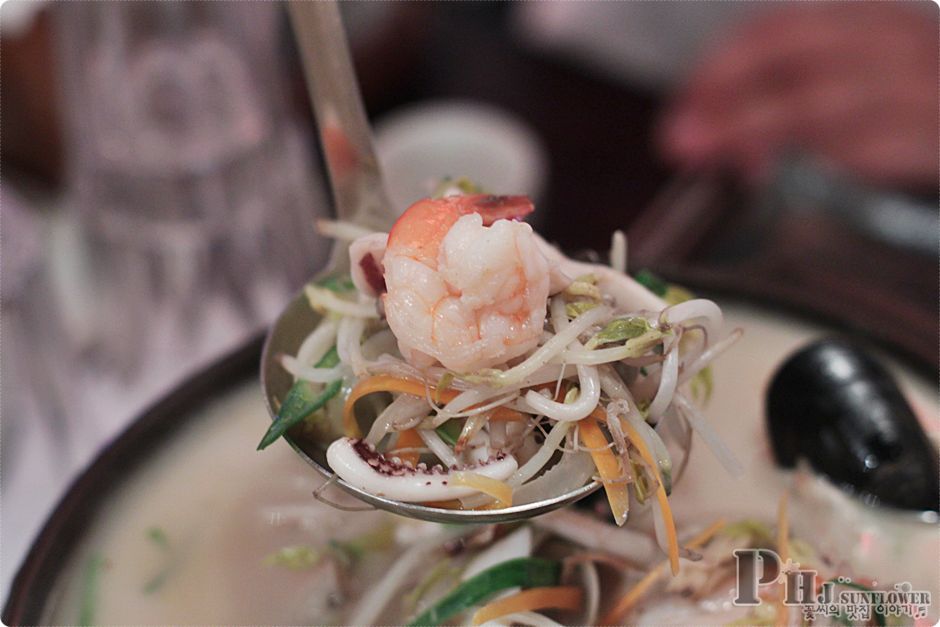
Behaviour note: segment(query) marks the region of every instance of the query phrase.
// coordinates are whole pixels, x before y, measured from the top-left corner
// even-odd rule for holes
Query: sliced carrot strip
[[[786,562],[789,558],[789,524],[787,512],[788,506],[788,493],[784,492],[780,499],[778,506],[777,548],[782,562]]]
[[[777,544],[777,550],[781,561],[785,564],[789,558],[789,524],[787,511],[788,509],[788,493],[784,492],[780,499],[778,507]],[[789,613],[788,607],[784,604],[784,592],[781,588],[779,597],[777,600],[777,608],[775,622],[776,626],[788,625]]]
[[[489,420],[495,422],[508,422],[525,420],[525,416],[521,412],[505,407],[500,406],[494,409],[489,416]]]
[[[462,503],[456,499],[450,499],[452,500],[438,501],[430,501],[422,502],[421,505],[441,509],[460,510],[464,509]]]
[[[641,456],[653,472],[657,481],[656,497],[662,512],[664,525],[666,530],[669,552],[669,560],[673,576],[677,575],[679,571],[679,549],[674,520],[657,463],[637,431],[627,420],[621,420],[621,424],[632,445],[637,449]]]
[[[669,563],[664,561],[652,569],[620,599],[615,607],[604,617],[597,623],[601,625],[610,625],[619,624],[623,618],[650,589],[659,579],[664,573]]]
[[[580,588],[573,586],[555,586],[531,588],[494,601],[482,607],[473,614],[472,625],[479,625],[488,621],[513,613],[551,608],[555,609],[576,610],[581,607],[583,593]]]
[[[428,392],[435,394],[436,388],[415,379],[400,378],[389,375],[376,375],[359,381],[353,388],[345,402],[343,414],[344,432],[349,437],[361,437],[362,433],[355,418],[354,407],[356,402],[361,398],[370,394],[380,392],[394,392],[410,394],[424,399]],[[450,402],[459,392],[455,390],[442,390],[439,395],[443,402]]]
[[[495,500],[475,507],[469,508],[476,511],[484,511],[502,509],[509,506],[505,506],[500,502]]]
[[[652,569],[636,584],[622,596],[618,602],[597,624],[604,625],[620,624],[628,613],[665,572],[669,562],[665,560]],[[690,540],[686,545],[689,549],[698,549],[706,543],[725,526],[725,521],[720,518]]]
[[[449,481],[451,485],[467,487],[475,489],[496,499],[496,503],[494,509],[499,509],[511,507],[513,489],[506,482],[495,479],[471,472],[461,471],[453,472]]]
[[[617,525],[624,525],[629,511],[629,500],[626,483],[619,480],[622,475],[622,471],[618,462],[611,450],[607,448],[608,442],[597,424],[596,412],[579,421],[579,434],[581,439],[589,449],[593,460],[603,481],[603,485],[613,514]]]
[[[377,392],[405,393],[425,399],[429,392],[437,402],[446,403],[454,399],[461,391],[453,389],[438,390],[435,386],[427,385],[423,382],[415,379],[401,378],[390,375],[376,375],[362,380],[354,386],[345,402],[343,413],[343,421],[345,434],[349,437],[362,437],[362,433],[355,418],[354,407],[356,402],[363,397]],[[524,420],[525,416],[519,412],[505,407],[496,407],[490,415],[490,420],[499,421],[511,421]]]
[[[408,429],[401,432],[395,445],[392,452],[402,449],[419,447],[424,446],[424,442],[418,433],[416,429]],[[413,466],[417,465],[420,455],[417,451],[401,453],[396,455],[404,462],[408,462]]]

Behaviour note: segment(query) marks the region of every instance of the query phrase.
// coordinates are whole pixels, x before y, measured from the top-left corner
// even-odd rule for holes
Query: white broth
[[[370,511],[348,516],[315,500],[310,494],[321,480],[285,443],[261,453],[254,450],[259,432],[263,431],[266,414],[257,384],[252,383],[214,404],[205,417],[187,426],[142,472],[132,478],[105,512],[61,583],[67,589],[44,623],[75,624],[79,615],[84,574],[90,556],[101,555],[107,562],[101,573],[94,621],[103,624],[294,624],[336,622],[343,620],[328,598],[336,591],[336,580],[330,564],[303,570],[264,565],[265,558],[283,547],[294,545],[324,545],[330,540],[354,537],[380,524],[385,515]],[[160,528],[168,541],[166,551],[148,537],[148,529]],[[145,587],[166,568],[166,582],[155,592],[144,593]],[[381,569],[382,563],[356,570],[367,575]]]
[[[745,328],[743,338],[714,364],[714,393],[706,414],[746,469],[741,479],[731,478],[697,440],[687,478],[678,485],[671,498],[677,519],[728,517],[749,517],[772,520],[781,494],[792,482],[793,474],[782,472],[773,465],[763,414],[764,393],[779,363],[805,344],[824,335],[829,330],[751,307],[726,307],[726,328]],[[836,553],[849,564],[853,572],[892,582],[909,581],[916,589],[933,591],[933,599],[940,599],[940,530],[936,524],[924,523],[912,514],[884,508],[872,508],[842,493],[827,481],[800,474],[795,498],[791,506],[791,527],[795,533],[824,545],[839,547]],[[894,362],[885,361],[936,442],[938,406],[935,387]]]

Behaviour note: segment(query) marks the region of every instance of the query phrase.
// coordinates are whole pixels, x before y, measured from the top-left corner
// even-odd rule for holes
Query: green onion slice
[[[322,390],[318,390],[318,384],[298,379],[290,389],[277,417],[271,424],[258,446],[256,450],[262,450],[278,439],[292,427],[301,422],[316,411],[320,409],[340,391],[342,380],[337,380],[329,383]],[[339,357],[335,345],[319,361],[315,367],[320,368],[333,368],[339,363]]]
[[[558,561],[539,558],[518,558],[501,563],[481,572],[461,583],[456,588],[414,619],[409,626],[438,625],[457,614],[465,611],[485,601],[500,591],[516,587],[537,587],[557,585],[560,575],[561,565]]]

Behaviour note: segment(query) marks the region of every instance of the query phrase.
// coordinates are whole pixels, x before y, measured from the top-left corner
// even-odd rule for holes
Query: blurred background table
[[[420,46],[403,51],[413,59],[394,89],[372,94],[366,89],[370,112],[375,118],[411,102],[437,98],[468,98],[498,105],[528,121],[544,144],[550,162],[544,200],[536,209],[545,216],[541,228],[546,237],[569,250],[607,250],[611,231],[621,228],[629,233],[632,267],[646,266],[712,290],[738,291],[817,314],[852,331],[860,331],[890,345],[918,364],[936,369],[938,362],[938,291],[937,234],[934,226],[932,252],[911,251],[855,230],[826,207],[845,198],[784,196],[774,185],[749,190],[733,178],[707,175],[683,178],[665,164],[654,148],[653,131],[666,97],[661,90],[618,82],[597,68],[590,70],[570,57],[547,55],[521,42],[511,19],[511,4],[496,9],[468,3],[447,11],[421,7],[408,8],[426,35]],[[903,190],[928,214],[937,212],[937,188]],[[362,77],[381,75],[385,63],[379,55],[360,59]],[[777,187],[800,181],[801,171],[791,168],[779,175]],[[396,38],[376,45],[393,45]]]

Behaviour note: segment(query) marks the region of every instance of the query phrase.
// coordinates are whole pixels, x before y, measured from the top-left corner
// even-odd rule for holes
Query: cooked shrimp
[[[388,323],[398,340],[402,355],[416,366],[429,366],[436,360],[449,369],[464,373],[503,363],[536,347],[543,330],[549,289],[549,263],[539,249],[530,225],[504,218],[518,218],[533,210],[527,197],[475,195],[421,200],[410,207],[391,229],[383,262],[387,292],[383,298]]]

